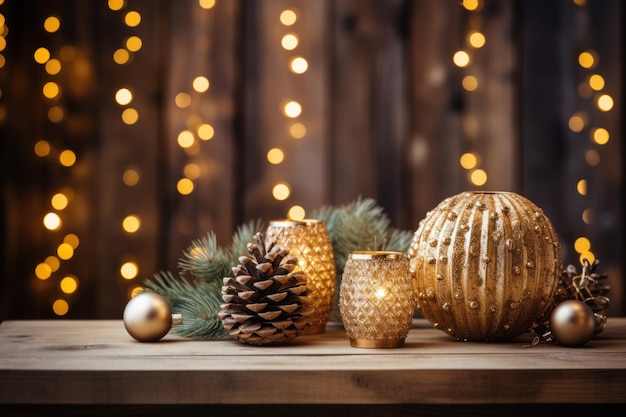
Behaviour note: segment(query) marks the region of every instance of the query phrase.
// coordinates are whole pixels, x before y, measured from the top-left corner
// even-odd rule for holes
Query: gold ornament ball
[[[562,270],[559,239],[550,221],[540,208],[523,196],[512,192],[476,192],[461,193],[446,199],[428,213],[420,223],[408,252],[415,290],[417,310],[437,328],[460,340],[494,342],[508,341],[531,329],[535,322],[545,321],[553,304]]]
[[[558,304],[551,313],[550,318],[550,329],[555,340],[562,345],[572,347],[582,346],[594,336],[596,327],[596,322],[594,314],[591,308],[586,304],[579,300],[568,300]]]
[[[171,309],[165,298],[155,293],[149,292],[143,292],[130,300],[124,309],[123,318],[124,325],[127,331],[132,337],[141,342],[156,342],[166,335],[172,327],[172,316]]]

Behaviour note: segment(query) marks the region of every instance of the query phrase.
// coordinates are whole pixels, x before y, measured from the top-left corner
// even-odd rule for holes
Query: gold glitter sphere
[[[594,336],[596,329],[596,321],[594,313],[588,305],[579,300],[568,300],[558,304],[551,313],[550,318],[550,329],[555,340],[562,345],[572,347],[582,346]]]
[[[559,253],[560,243],[551,223],[540,208],[526,198],[511,192],[465,192],[446,199],[426,215],[419,225],[408,252],[417,302],[416,309],[437,328],[460,340],[494,342],[510,340],[531,329],[535,324],[544,321],[553,305],[562,269]]]
[[[141,342],[156,342],[166,335],[172,327],[172,315],[170,307],[167,301],[161,296],[155,293],[149,292],[143,292],[131,299],[127,304],[124,310],[123,317],[124,325],[127,331],[132,337]]]

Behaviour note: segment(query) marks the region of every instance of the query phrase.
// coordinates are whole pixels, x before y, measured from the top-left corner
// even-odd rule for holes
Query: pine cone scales
[[[224,278],[222,289],[222,304],[218,315],[224,327],[232,337],[243,343],[255,345],[278,344],[287,343],[300,334],[308,324],[308,313],[305,308],[303,299],[306,295],[306,277],[303,272],[298,271],[294,272],[297,262],[297,258],[288,256],[289,250],[274,245],[266,252],[262,235],[258,232],[255,237],[260,244],[248,244],[249,256],[239,256],[239,265],[232,268],[233,276]]]

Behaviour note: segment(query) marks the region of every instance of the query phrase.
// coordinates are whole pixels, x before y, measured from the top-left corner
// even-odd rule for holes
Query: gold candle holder
[[[369,348],[394,348],[403,346],[413,319],[415,301],[408,260],[404,253],[393,251],[359,251],[350,253],[345,265],[340,287],[339,308],[344,326],[352,347]]]
[[[299,221],[283,219],[270,221],[266,234],[266,245],[273,243],[288,249],[292,255],[298,258],[298,268],[305,273],[307,280],[307,289],[306,304],[311,308],[310,323],[300,334],[306,335],[317,334],[325,332],[327,323],[330,317],[333,306],[337,284],[333,250],[329,235],[323,221],[316,219],[307,219]]]

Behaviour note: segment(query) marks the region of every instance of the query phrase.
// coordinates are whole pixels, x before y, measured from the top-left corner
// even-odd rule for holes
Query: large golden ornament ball
[[[172,316],[171,309],[165,298],[155,293],[149,292],[143,292],[132,298],[127,304],[123,313],[123,319],[124,325],[127,331],[132,337],[141,342],[155,342],[161,339],[168,333],[172,326]]]
[[[581,301],[572,299],[561,302],[557,305],[551,313],[550,318],[549,325],[552,335],[557,342],[565,346],[574,347],[582,346],[593,337],[596,331],[596,319],[593,311],[588,305]]]
[[[408,253],[417,302],[416,309],[437,328],[460,340],[492,342],[508,341],[529,330],[537,323],[544,322],[552,309],[562,269],[560,258],[560,243],[551,223],[540,208],[521,195],[511,192],[465,192],[446,199],[426,215],[419,225]]]

